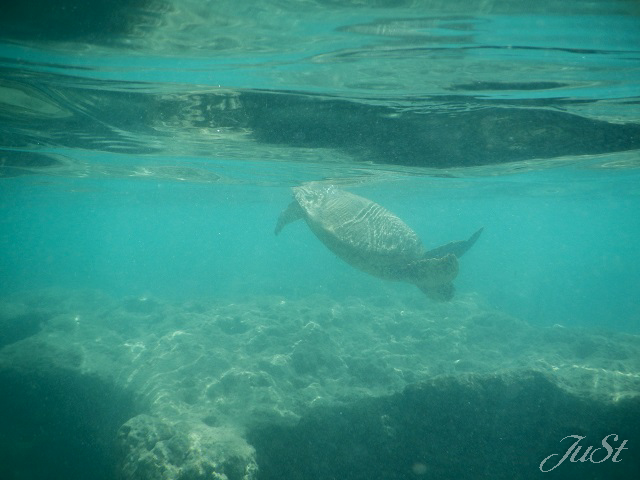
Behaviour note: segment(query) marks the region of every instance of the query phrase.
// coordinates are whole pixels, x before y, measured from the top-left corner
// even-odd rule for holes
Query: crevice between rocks
[[[349,405],[313,410],[294,426],[263,425],[250,431],[248,437],[256,452],[260,480],[304,479],[394,480],[425,479],[512,479],[516,478],[617,479],[640,478],[640,458],[635,451],[640,445],[640,399],[636,397],[613,404],[578,397],[560,388],[545,376],[532,370],[504,375],[474,375],[444,377],[409,387],[399,394],[359,401]],[[560,441],[568,435],[584,435],[582,451],[589,446],[602,447],[601,440],[611,433],[619,435],[616,443],[609,438],[614,449],[627,439],[627,450],[621,451],[618,464],[608,460],[599,464],[566,461],[553,471],[544,475],[538,467],[544,458],[556,452],[560,459],[571,443]]]
[[[119,427],[139,410],[132,394],[106,382],[96,376],[84,375],[72,370],[52,369],[45,372],[29,372],[7,369],[0,369],[0,477],[4,480],[100,480],[113,479],[116,474],[116,434]]]

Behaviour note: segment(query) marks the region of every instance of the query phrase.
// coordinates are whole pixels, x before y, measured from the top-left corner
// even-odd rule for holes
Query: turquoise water
[[[634,1],[571,2],[528,5],[520,2],[322,2],[208,2],[172,1],[96,3],[92,14],[75,2],[61,2],[67,13],[34,2],[43,15],[26,15],[26,7],[15,7],[3,21],[4,38],[0,46],[0,175],[0,296],[47,288],[102,290],[116,296],[151,296],[178,300],[270,294],[300,298],[319,293],[338,299],[349,297],[388,299],[423,295],[412,286],[381,281],[348,267],[321,245],[302,222],[275,237],[274,222],[290,200],[290,186],[323,179],[388,207],[417,231],[428,248],[466,237],[484,225],[482,238],[462,260],[456,284],[458,296],[475,294],[490,306],[538,325],[590,326],[640,332],[640,162],[640,10]]]
[[[0,14],[0,393],[0,478],[11,480],[101,479],[245,480],[346,478],[368,480],[540,478],[542,463],[568,449],[567,436],[584,436],[581,461],[567,460],[549,478],[638,479],[640,350],[640,5],[637,0],[516,1],[512,0],[23,0],[4,5]],[[454,297],[446,302],[431,301],[415,285],[378,279],[349,266],[321,243],[302,220],[274,235],[278,215],[292,202],[292,188],[312,181],[332,185],[379,203],[410,225],[429,250],[485,230],[460,261]],[[597,465],[586,459],[626,444],[627,448]]]

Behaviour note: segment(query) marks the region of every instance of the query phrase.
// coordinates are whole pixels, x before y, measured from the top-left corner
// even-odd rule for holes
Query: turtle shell
[[[410,262],[423,258],[425,250],[419,237],[410,227],[394,214],[378,204],[367,199],[331,186],[313,183],[293,188],[294,197],[301,208],[306,222],[317,237],[330,249],[348,263],[378,276],[389,277],[384,270],[385,266]]]

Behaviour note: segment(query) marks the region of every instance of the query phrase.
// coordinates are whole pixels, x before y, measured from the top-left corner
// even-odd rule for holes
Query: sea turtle
[[[453,281],[458,272],[458,259],[477,241],[482,231],[482,227],[467,240],[454,242],[426,251],[418,235],[398,217],[378,204],[370,200],[329,185],[314,182],[293,188],[293,201],[280,215],[275,230],[276,236],[287,224],[303,218],[317,238],[328,248],[347,263],[369,274],[386,279],[413,283],[430,298],[438,300],[450,300],[454,293]]]

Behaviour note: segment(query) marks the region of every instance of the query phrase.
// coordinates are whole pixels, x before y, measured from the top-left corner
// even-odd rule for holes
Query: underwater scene
[[[636,0],[521,1],[517,0],[24,0],[3,5],[0,21],[0,480],[291,480],[640,479],[640,3]]]

